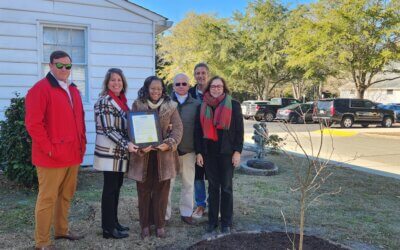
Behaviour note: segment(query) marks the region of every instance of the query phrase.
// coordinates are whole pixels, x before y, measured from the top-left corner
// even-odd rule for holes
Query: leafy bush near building
[[[37,185],[37,177],[35,168],[31,163],[31,139],[26,130],[24,121],[25,115],[25,98],[16,93],[16,97],[11,99],[11,104],[5,111],[5,120],[0,122],[0,163],[5,175],[8,179],[16,182],[22,184],[27,187],[31,187]]]

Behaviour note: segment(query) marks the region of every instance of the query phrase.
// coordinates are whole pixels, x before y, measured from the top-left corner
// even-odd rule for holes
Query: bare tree
[[[327,159],[323,159],[321,156],[326,138],[324,134],[324,128],[327,124],[319,123],[319,133],[317,137],[318,142],[314,141],[310,130],[307,128],[306,136],[301,137],[298,132],[296,132],[293,125],[286,123],[281,123],[288,135],[288,139],[293,140],[294,144],[298,151],[300,151],[304,158],[302,162],[295,156],[282,147],[281,149],[284,155],[292,161],[295,172],[295,181],[291,187],[291,191],[299,193],[299,205],[300,205],[298,218],[300,239],[299,237],[298,249],[303,250],[303,244],[306,214],[308,207],[318,200],[323,196],[336,194],[340,192],[340,188],[337,190],[325,192],[321,192],[321,188],[327,180],[332,174],[332,170],[329,166],[329,162],[334,151],[333,140],[332,134],[328,132],[328,137],[331,141],[331,147]],[[293,245],[293,249],[295,249],[295,241],[290,239]],[[306,147],[306,143],[308,143],[308,150]]]

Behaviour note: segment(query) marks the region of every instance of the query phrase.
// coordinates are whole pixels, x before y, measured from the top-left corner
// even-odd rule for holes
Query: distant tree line
[[[168,31],[158,37],[157,44],[157,73],[169,83],[177,72],[192,73],[194,65],[199,62],[205,62],[209,64],[212,74],[218,74],[227,79],[234,93],[243,98],[268,99],[277,95],[290,95],[300,99],[305,95],[309,99],[317,99],[326,85],[330,84],[331,89],[338,89],[337,82],[328,79],[346,79],[353,82],[359,97],[363,98],[365,90],[373,84],[390,79],[400,78],[399,66],[394,63],[400,59],[400,0],[323,0],[307,5],[299,5],[293,9],[289,9],[277,1],[269,0],[257,0],[249,3],[243,13],[237,12],[230,18],[220,18],[210,14],[188,13],[184,19]]]

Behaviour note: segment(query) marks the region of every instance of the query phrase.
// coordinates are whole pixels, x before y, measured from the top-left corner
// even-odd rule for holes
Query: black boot
[[[119,239],[125,238],[129,236],[126,232],[122,231],[119,231],[119,230],[115,228],[112,232],[105,230],[103,230],[103,238],[108,239],[110,238]]]
[[[121,225],[118,221],[116,224],[116,229],[120,231],[128,231],[131,229],[127,226],[125,226]]]
[[[216,225],[212,225],[208,224],[205,229],[207,233],[211,233],[215,231],[216,230],[218,226]]]

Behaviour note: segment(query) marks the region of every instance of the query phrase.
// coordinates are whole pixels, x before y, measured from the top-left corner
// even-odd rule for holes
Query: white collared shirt
[[[67,93],[70,100],[71,105],[73,105],[72,98],[69,90],[69,86],[70,84],[66,82],[59,80],[57,78],[56,79],[54,75],[50,70],[50,72],[58,82],[62,89],[64,89]]]
[[[203,93],[198,87],[198,86],[197,84],[196,91],[196,97],[199,98],[200,96],[201,102],[203,97]]]
[[[188,94],[187,94],[183,96],[180,95],[175,92],[176,98],[177,96],[177,101],[181,104],[183,104],[186,100],[188,96]]]

